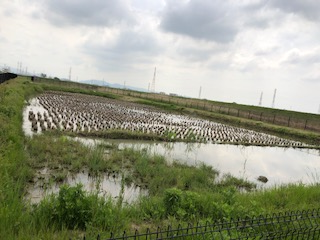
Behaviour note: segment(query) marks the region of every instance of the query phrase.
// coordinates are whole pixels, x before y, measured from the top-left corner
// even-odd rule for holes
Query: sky
[[[126,0],[0,0],[0,68],[9,66],[12,70],[21,69],[30,73],[44,73],[49,76],[68,79],[71,70],[71,81],[78,81],[94,79],[148,89],[152,84],[155,67],[156,67],[155,92],[173,93],[188,97],[208,99],[212,100],[252,105],[259,105],[261,93],[263,93],[262,106],[271,108],[275,89],[277,89],[275,104],[275,108],[315,113],[320,113],[320,3],[316,0]]]

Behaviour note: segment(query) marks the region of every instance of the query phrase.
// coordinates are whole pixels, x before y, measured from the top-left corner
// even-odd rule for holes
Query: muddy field
[[[168,140],[183,141],[205,142],[210,143],[227,143],[238,144],[284,146],[285,147],[303,147],[303,143],[285,139],[274,136],[245,129],[230,126],[210,121],[183,115],[174,114],[161,111],[151,107],[117,100],[94,96],[80,94],[56,92],[51,91],[40,95],[36,98],[29,101],[29,105],[26,107],[24,116],[28,119],[24,123],[24,128],[27,134],[31,135],[35,133],[40,133],[44,131],[56,130],[87,133],[102,132],[112,130],[117,130],[162,136]]]

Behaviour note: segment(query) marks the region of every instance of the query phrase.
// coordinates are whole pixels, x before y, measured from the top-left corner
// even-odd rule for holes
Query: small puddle
[[[53,194],[58,194],[61,184],[67,184],[71,186],[75,186],[79,183],[83,185],[83,189],[88,192],[94,193],[98,192],[98,196],[109,196],[116,200],[119,198],[121,191],[121,177],[104,176],[94,177],[90,176],[87,171],[83,171],[79,173],[74,174],[68,173],[66,178],[63,182],[59,183],[55,183],[55,181],[49,179],[54,175],[46,168],[38,170],[38,171],[34,180],[34,185],[29,186],[27,194],[25,198],[34,204],[38,203],[46,196]],[[125,183],[123,194],[123,203],[131,203],[138,199],[141,196],[146,196],[148,193],[148,191],[132,184],[128,186]]]

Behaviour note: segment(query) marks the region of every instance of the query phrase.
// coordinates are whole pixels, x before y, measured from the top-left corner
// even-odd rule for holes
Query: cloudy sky
[[[72,70],[72,80],[77,81],[94,79],[133,86],[147,89],[153,78],[154,68],[157,68],[155,90],[197,98],[202,87],[201,98],[253,105],[258,105],[261,92],[263,92],[262,106],[271,107],[274,89],[277,89],[276,108],[318,113],[320,106],[320,5],[317,0],[89,0],[0,0],[0,67],[9,66],[15,70],[18,66],[32,73],[45,73],[50,76],[68,79],[70,66]]]

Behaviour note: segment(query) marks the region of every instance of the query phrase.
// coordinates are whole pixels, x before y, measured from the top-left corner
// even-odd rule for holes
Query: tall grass
[[[38,87],[31,85],[27,78],[20,78],[12,80],[0,85],[0,159],[0,239],[12,239],[19,234],[19,231],[24,228],[26,223],[25,219],[28,218],[24,213],[25,204],[21,201],[26,181],[30,173],[30,170],[27,166],[25,161],[24,144],[24,139],[22,131],[22,109],[25,103],[25,99],[41,91]]]

